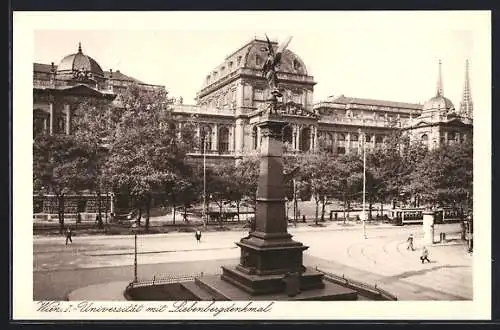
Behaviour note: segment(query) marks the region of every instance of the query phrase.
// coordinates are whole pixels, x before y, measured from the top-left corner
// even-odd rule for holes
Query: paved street
[[[446,232],[451,241],[447,244],[436,244],[430,248],[430,263],[421,264],[419,259],[422,236],[420,226],[403,227],[381,226],[367,226],[368,239],[362,239],[361,226],[344,227],[334,223],[325,228],[307,227],[289,228],[295,239],[310,247],[305,253],[305,264],[381,287],[398,296],[399,300],[455,300],[472,299],[472,257],[466,253],[464,245],[455,243],[453,238],[458,238],[459,224],[436,225],[436,239],[440,232]],[[64,246],[64,237],[50,237],[34,238],[34,299],[63,299],[70,291],[82,286],[112,281],[131,280],[133,275],[134,243],[133,236],[91,236],[81,237],[75,236],[72,245]],[[193,233],[174,233],[155,235],[143,235],[138,237],[138,249],[139,277],[146,279],[164,274],[188,274],[200,272],[217,272],[222,264],[235,264],[239,257],[239,249],[233,244],[247,232],[229,231],[204,233],[200,244],[196,243]],[[410,232],[414,234],[416,251],[406,250],[406,238]]]

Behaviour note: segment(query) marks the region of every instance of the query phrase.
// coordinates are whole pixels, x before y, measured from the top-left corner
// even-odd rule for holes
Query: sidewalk
[[[67,296],[67,300],[72,301],[125,301],[124,292],[125,289],[130,282],[124,281],[118,281],[116,282],[111,282],[93,285],[80,288],[71,292]]]
[[[324,227],[320,226],[316,227],[310,223],[304,224],[300,224],[295,228],[293,224],[289,224],[287,229],[290,234],[305,232],[328,231],[346,231],[361,230],[363,224],[349,223],[345,225],[341,222],[328,222],[321,223]],[[85,235],[79,236],[77,231],[75,237],[79,240],[108,239],[130,239],[134,234],[122,235],[106,235],[102,234],[96,235]],[[195,233],[187,232],[172,232],[168,233],[141,234],[137,236],[150,237],[184,237],[193,236]],[[63,235],[55,236],[34,235],[33,240],[38,242],[51,241],[60,241]],[[234,228],[234,230],[224,231],[215,231],[205,232],[204,235],[213,234],[219,234],[239,232],[245,233],[244,235],[248,234],[248,229],[238,228]],[[401,228],[390,224],[366,224],[366,227],[371,230],[376,229]]]

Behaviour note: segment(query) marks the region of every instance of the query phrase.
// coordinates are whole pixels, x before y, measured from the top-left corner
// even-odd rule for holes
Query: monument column
[[[287,220],[285,212],[286,197],[283,170],[283,128],[288,124],[279,113],[282,104],[282,93],[278,90],[277,71],[273,66],[268,82],[271,94],[266,110],[260,113],[258,127],[260,143],[260,169],[256,197],[255,220],[252,224],[249,234],[236,243],[241,250],[239,265],[222,267],[223,274],[218,278],[205,277],[196,280],[200,288],[204,288],[222,300],[253,300],[252,296],[263,295],[268,300],[284,299],[357,300],[357,295],[355,291],[332,283],[324,284],[322,272],[303,266],[303,253],[308,247],[299,242],[292,240],[292,236],[287,231]],[[290,37],[285,45],[277,48],[282,49],[290,42]]]

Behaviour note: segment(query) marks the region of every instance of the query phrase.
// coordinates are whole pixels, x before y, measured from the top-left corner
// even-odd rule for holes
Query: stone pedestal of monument
[[[222,266],[223,273],[218,280],[201,278],[197,280],[198,284],[215,293],[220,299],[224,298],[230,300],[246,297],[268,297],[274,300],[285,299],[291,299],[287,292],[297,291],[293,299],[322,300],[357,300],[356,292],[323,280],[323,274],[313,269],[303,267],[303,253],[308,247],[299,242],[293,240],[291,235],[287,232],[287,221],[285,211],[285,189],[283,181],[283,158],[282,129],[288,124],[280,116],[274,113],[268,113],[263,115],[259,124],[262,134],[260,169],[256,203],[255,230],[235,244],[241,248],[240,264],[233,266]],[[298,278],[293,281],[289,280],[295,276]],[[299,286],[291,289],[290,285]]]

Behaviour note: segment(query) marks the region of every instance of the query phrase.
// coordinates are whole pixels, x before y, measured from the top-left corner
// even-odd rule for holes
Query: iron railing
[[[394,295],[385,290],[378,287],[376,283],[372,285],[358,281],[348,278],[343,274],[341,276],[319,269],[321,268],[316,267],[316,270],[324,274],[324,276],[328,281],[342,285],[361,292],[366,295],[377,300],[398,301],[397,296]]]
[[[164,274],[154,275],[152,279],[142,280],[135,282],[130,282],[126,289],[131,289],[135,288],[142,287],[175,283],[193,281],[197,278],[201,278],[205,276],[214,276],[221,275],[223,272],[213,272],[209,273],[203,272],[198,273],[184,274]]]

